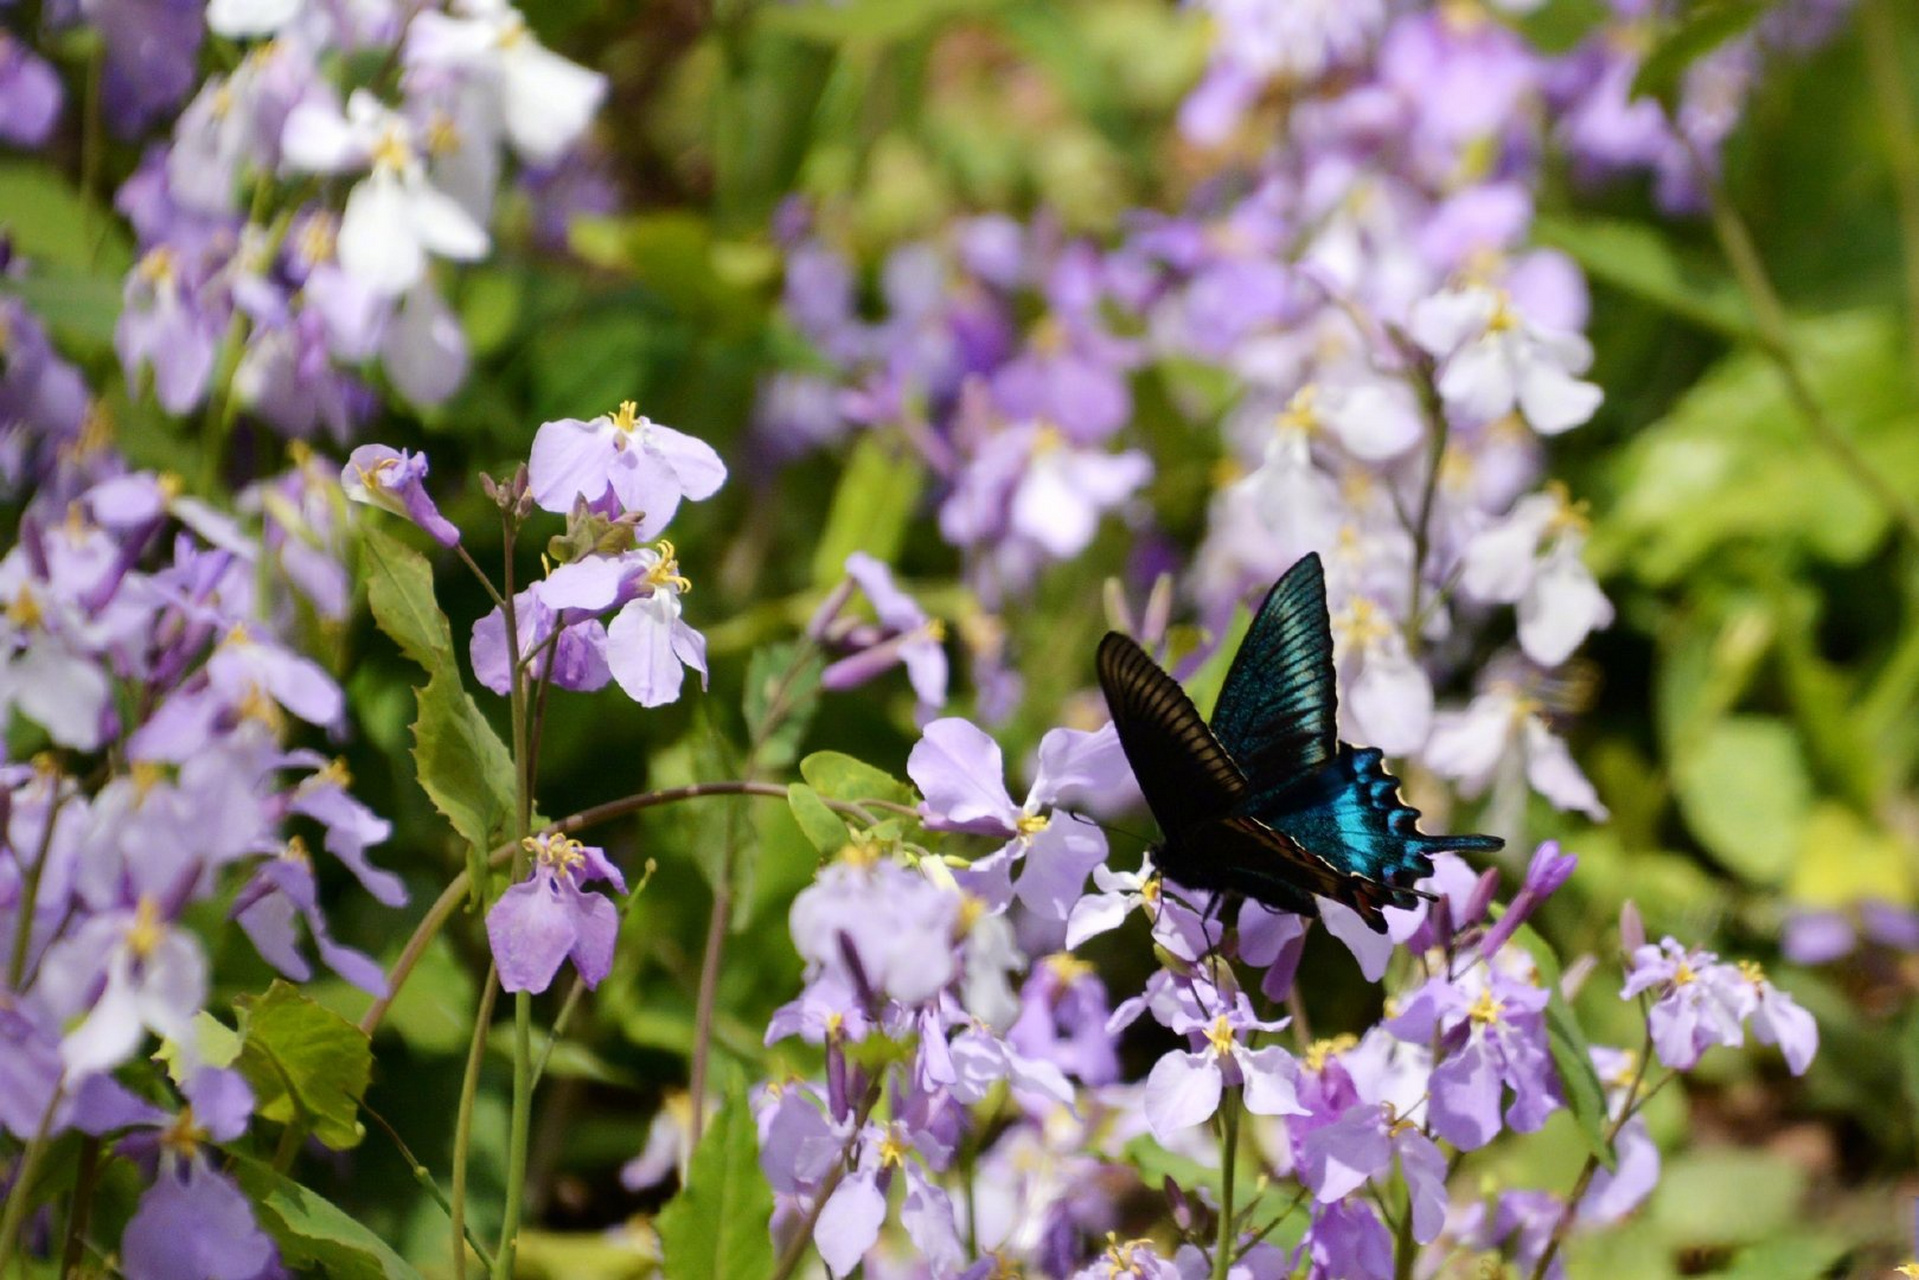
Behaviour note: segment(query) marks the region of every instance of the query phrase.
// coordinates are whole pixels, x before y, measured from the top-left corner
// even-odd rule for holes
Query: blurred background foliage
[[[837,748],[898,772],[915,734],[910,695],[896,679],[822,699],[817,715],[746,760],[744,700],[859,545],[890,557],[929,606],[954,619],[972,612],[919,496],[925,477],[871,441],[775,467],[750,449],[747,424],[759,378],[820,360],[777,314],[782,264],[770,227],[781,198],[800,191],[833,237],[866,264],[962,212],[1051,210],[1071,230],[1107,236],[1131,207],[1170,207],[1213,165],[1167,126],[1203,61],[1206,31],[1193,15],[1152,0],[855,0],[835,5],[555,0],[526,7],[542,39],[613,77],[600,133],[629,211],[576,226],[570,259],[510,248],[460,277],[455,300],[477,356],[465,390],[425,419],[378,422],[365,437],[430,451],[441,503],[483,565],[498,562],[497,522],[472,476],[511,472],[541,420],[605,412],[622,399],[716,443],[735,471],[719,499],[682,510],[673,534],[695,589],[687,615],[712,641],[712,690],[645,714],[611,691],[558,706],[541,753],[541,810],[556,816],[623,793],[753,770],[784,782],[804,752]],[[1591,506],[1590,559],[1620,616],[1587,646],[1592,680],[1574,746],[1615,816],[1600,829],[1535,802],[1523,829],[1564,840],[1582,867],[1538,923],[1562,954],[1603,957],[1580,1009],[1595,1040],[1636,1039],[1631,1009],[1612,998],[1615,919],[1632,898],[1652,931],[1769,956],[1792,910],[1919,901],[1919,546],[1810,427],[1708,222],[1659,215],[1640,183],[1576,189],[1562,180],[1543,198],[1540,238],[1573,254],[1593,280],[1598,418],[1553,443],[1549,469]],[[1886,1269],[1905,1255],[1919,1160],[1919,957],[1869,947],[1815,971],[1775,963],[1771,975],[1819,1016],[1825,1046],[1803,1084],[1770,1060],[1710,1054],[1688,1097],[1670,1091],[1652,1110],[1655,1133],[1676,1152],[1650,1208],[1573,1253],[1574,1274],[1787,1276]],[[535,1122],[528,1270],[576,1278],[629,1273],[636,1255],[597,1234],[662,1202],[621,1191],[615,1173],[685,1074],[712,874],[729,844],[744,853],[716,1025],[720,1072],[761,1079],[816,1066],[760,1044],[767,1014],[798,985],[784,909],[818,859],[783,805],[725,803],[660,810],[607,835],[623,864],[660,866],[623,928],[617,965],[553,1054]],[[1790,354],[1834,428],[1888,489],[1919,502],[1919,350],[1888,139],[1919,125],[1882,96],[1872,57],[1919,85],[1919,12],[1886,4],[1894,39],[1875,47],[1858,22],[1830,48],[1767,75],[1729,152],[1725,184],[1785,305]],[[446,1150],[484,949],[475,921],[436,942],[387,1021],[368,1107],[419,1153]],[[0,163],[0,204],[18,247],[41,262],[32,300],[69,350],[104,368],[129,246],[98,206],[41,167]],[[366,619],[328,641],[365,733],[347,752],[361,797],[398,826],[386,858],[429,901],[465,857],[405,767],[414,671]],[[1044,730],[1087,704],[1102,579],[1124,568],[1126,540],[1111,528],[1089,554],[1045,577],[1031,606],[1004,620],[1029,686],[1000,740],[1017,769]],[[443,1257],[445,1224],[392,1142],[377,1133],[315,1185],[410,1255]],[[1149,495],[1169,532],[1196,526],[1214,462],[1187,439],[1169,387],[1141,386],[1135,425],[1162,465]],[[196,475],[204,441],[118,392],[109,407],[133,461]],[[500,1197],[507,1084],[503,1058],[480,1094],[470,1203],[484,1233]],[[1307,956],[1315,1027],[1358,1025],[1366,989],[1317,948]],[[344,894],[339,934],[396,948],[405,931],[375,905]],[[1532,1148],[1561,1167],[1513,1169],[1513,1180],[1565,1186],[1581,1152],[1575,1138]],[[476,587],[448,571],[439,586],[457,635],[487,608]],[[257,990],[270,975],[231,938],[215,969]],[[1119,991],[1151,962],[1115,945],[1097,954]],[[1577,31],[1587,4],[1556,0],[1528,21]],[[366,998],[335,982],[323,997],[356,1017]]]

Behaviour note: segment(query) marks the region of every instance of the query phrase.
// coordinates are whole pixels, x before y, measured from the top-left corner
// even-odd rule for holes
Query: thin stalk
[[[100,1158],[102,1144],[100,1139],[89,1135],[83,1140],[76,1170],[72,1202],[67,1219],[60,1274],[61,1280],[68,1280],[81,1261],[86,1230],[99,1173],[104,1166]]]
[[[1902,527],[1908,538],[1919,545],[1919,505],[1900,492],[1859,450],[1858,446],[1833,420],[1811,390],[1793,345],[1785,309],[1772,284],[1748,228],[1696,146],[1686,141],[1697,179],[1708,194],[1711,218],[1718,241],[1751,310],[1761,350],[1774,363],[1790,399],[1819,446]]]
[[[541,828],[541,834],[569,835],[648,808],[699,798],[750,796],[785,801],[787,789],[777,784],[744,780],[721,780],[634,794],[585,809]],[[361,1032],[370,1036],[379,1027],[427,948],[468,895],[468,873],[463,869],[449,882],[415,928],[388,975],[388,993],[374,1002],[359,1022]],[[834,811],[860,817],[863,805],[905,814],[914,812],[907,806],[876,800],[855,803],[821,797]],[[501,845],[488,853],[487,865],[499,866],[511,858],[518,843]]]
[[[876,1077],[863,1099],[851,1131],[831,1169],[822,1181],[810,1207],[779,1257],[769,1280],[789,1280],[808,1251],[816,1224],[826,1204],[846,1174],[848,1162],[862,1130],[879,1099],[882,1077]]]
[[[64,1095],[65,1083],[63,1078],[53,1092],[34,1137],[28,1144],[17,1167],[13,1184],[6,1197],[4,1213],[0,1215],[0,1261],[15,1258],[19,1239],[29,1214],[33,1187],[41,1164],[51,1144],[49,1140],[53,1117]]]
[[[529,1140],[532,1096],[531,992],[515,991],[511,1107],[507,1156],[507,1175],[501,1227],[492,1275],[498,1280],[511,1278],[523,1205]],[[512,675],[510,696],[516,798],[516,845],[512,857],[512,880],[515,885],[526,877],[528,853],[525,846],[531,823],[533,788],[530,766],[528,686],[521,664],[513,560],[515,527],[502,513],[506,529],[503,604]]]
[[[452,1187],[448,1212],[453,1234],[452,1246],[455,1280],[466,1280],[466,1263],[464,1244],[472,1240],[466,1226],[465,1206],[467,1197],[471,1128],[480,1074],[498,990],[497,967],[490,965],[482,990],[463,1078],[457,1113],[453,1155]],[[493,1262],[486,1251],[475,1244],[474,1249],[490,1274],[493,1270]]]
[[[1303,1184],[1285,1209],[1264,1227],[1251,1235],[1241,1243],[1234,1257],[1235,1262],[1243,1259],[1252,1248],[1263,1241],[1295,1212],[1307,1195],[1307,1189]]]
[[[33,865],[25,870],[16,917],[17,923],[8,969],[7,990],[17,992],[22,989],[31,944],[38,893],[50,850],[55,824],[58,820],[62,799],[58,775],[47,775],[49,783],[48,809]]]
[[[1239,1131],[1239,1099],[1237,1091],[1227,1091],[1222,1100],[1222,1127],[1221,1156],[1222,1168],[1221,1201],[1212,1272],[1213,1280],[1227,1280],[1234,1256],[1236,1229],[1234,1214],[1235,1177]]]
[[[451,1216],[452,1207],[446,1195],[438,1185],[427,1166],[417,1158],[390,1123],[377,1112],[363,1104],[362,1108],[387,1134],[406,1162],[415,1180],[443,1210]],[[481,1260],[483,1265],[490,1270],[492,1263],[490,1255],[470,1231],[463,1234],[465,1242]],[[464,1274],[464,1253],[455,1242],[456,1274]]]
[[[718,982],[733,908],[733,890],[739,841],[733,815],[729,815],[721,873],[716,884],[705,937],[696,1002],[695,1037],[689,1075],[689,1088],[693,1102],[689,1142],[696,1149],[702,1135]],[[752,782],[760,753],[789,713],[793,684],[815,649],[810,640],[797,646],[767,705],[766,715],[754,731],[742,770],[747,781]]]
[[[1531,1274],[1531,1280],[1543,1280],[1576,1218],[1578,1207],[1599,1167],[1596,1154],[1588,1154],[1572,1190],[1556,1222],[1552,1233]],[[1648,1031],[1620,1116],[1609,1128],[1605,1139],[1609,1146],[1615,1142],[1624,1125],[1653,1095],[1677,1074],[1672,1071],[1642,1097],[1639,1092],[1651,1060],[1653,1045]]]
[[[1902,242],[1908,335],[1912,367],[1919,371],[1919,133],[1915,133],[1913,104],[1906,87],[1900,59],[1901,32],[1890,0],[1864,0],[1860,8],[1861,29],[1868,75],[1876,102],[1895,194]]]

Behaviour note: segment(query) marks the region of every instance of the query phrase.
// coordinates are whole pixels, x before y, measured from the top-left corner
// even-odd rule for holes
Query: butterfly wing
[[[1254,791],[1263,793],[1286,788],[1334,757],[1337,749],[1335,676],[1323,570],[1318,554],[1309,554],[1293,565],[1269,591],[1230,666],[1212,717],[1212,726],[1222,744],[1247,775]]]
[[[1097,650],[1098,677],[1123,748],[1149,806],[1166,837],[1169,851],[1183,847],[1189,834],[1208,821],[1224,817],[1243,802],[1247,793],[1246,778],[1177,682],[1126,636],[1113,632],[1106,635]]]
[[[1335,757],[1286,790],[1257,797],[1247,812],[1323,860],[1352,890],[1353,897],[1337,891],[1322,895],[1356,906],[1371,891],[1358,887],[1371,883],[1396,893],[1432,872],[1431,855],[1441,851],[1492,851],[1504,846],[1499,838],[1481,835],[1428,835],[1417,829],[1418,811],[1405,804],[1399,794],[1399,780],[1386,770],[1380,750],[1340,744]]]
[[[1240,893],[1269,907],[1311,917],[1319,914],[1316,896],[1340,902],[1354,909],[1374,932],[1385,931],[1384,907],[1410,907],[1421,893],[1411,888],[1352,874],[1333,860],[1316,853],[1291,837],[1254,818],[1241,815],[1206,823],[1188,839],[1189,878],[1202,888]],[[1184,885],[1189,881],[1169,869],[1168,874]]]

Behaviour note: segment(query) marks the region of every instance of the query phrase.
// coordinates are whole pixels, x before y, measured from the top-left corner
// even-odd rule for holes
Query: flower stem
[[[1578,1207],[1599,1167],[1597,1154],[1589,1154],[1586,1159],[1542,1253],[1531,1274],[1531,1280],[1543,1280],[1576,1219]],[[1639,1093],[1654,1050],[1649,1029],[1620,1115],[1607,1131],[1606,1144],[1611,1147],[1629,1119],[1677,1073],[1669,1072],[1653,1089]]]
[[[68,1280],[80,1263],[93,1199],[100,1173],[105,1163],[100,1159],[102,1143],[98,1137],[88,1136],[83,1140],[76,1169],[72,1203],[68,1213],[60,1272],[61,1280]]]
[[[451,1196],[448,1211],[452,1227],[454,1272],[456,1280],[466,1280],[465,1244],[468,1238],[465,1218],[471,1127],[479,1079],[498,989],[497,967],[490,965],[482,990],[463,1078],[455,1128]],[[485,1252],[476,1246],[475,1251],[491,1272],[492,1265]],[[464,896],[463,890],[453,901]]]
[[[363,1104],[362,1108],[368,1116],[385,1131],[408,1166],[415,1180],[444,1212],[452,1216],[453,1206],[439,1186],[428,1168],[415,1155],[391,1124],[370,1107]],[[483,1266],[490,1270],[493,1263],[487,1250],[468,1230],[464,1235],[465,1242],[481,1260]],[[464,1256],[455,1240],[456,1275],[464,1276]]]
[[[1222,1179],[1218,1226],[1212,1272],[1213,1280],[1227,1280],[1234,1257],[1236,1230],[1234,1212],[1235,1177],[1239,1128],[1239,1098],[1237,1090],[1228,1090],[1223,1097],[1221,1113],[1222,1121],[1221,1156]]]
[[[1760,349],[1774,363],[1790,399],[1819,446],[1902,527],[1913,543],[1919,543],[1919,506],[1900,492],[1832,419],[1810,388],[1793,344],[1785,309],[1772,284],[1747,226],[1697,147],[1686,141],[1697,179],[1708,195],[1710,213],[1717,239],[1751,310]]]
[[[16,930],[9,962],[6,989],[13,992],[22,990],[33,932],[33,923],[42,876],[48,860],[55,824],[59,815],[62,797],[57,773],[44,774],[49,784],[48,808],[33,865],[24,874],[16,916]]]
[[[16,1167],[14,1179],[5,1201],[4,1212],[0,1214],[0,1262],[16,1257],[19,1238],[30,1212],[30,1204],[40,1165],[49,1149],[53,1118],[65,1093],[65,1082],[63,1078],[53,1092],[34,1137],[27,1145]]]
[[[531,992],[515,991],[511,1105],[507,1154],[507,1172],[501,1229],[492,1274],[495,1280],[508,1280],[512,1275],[525,1191],[532,1097]],[[526,875],[528,854],[524,844],[530,832],[534,784],[532,776],[527,674],[522,670],[513,564],[515,522],[503,513],[505,529],[503,608],[510,656],[510,699],[515,777],[516,840],[511,854],[513,883],[518,884]]]
[[[880,1097],[884,1074],[876,1075],[860,1105],[850,1132],[830,1170],[822,1180],[809,1208],[778,1259],[770,1280],[789,1280],[806,1254],[811,1243],[814,1229],[826,1204],[847,1172],[847,1166],[865,1125]]]

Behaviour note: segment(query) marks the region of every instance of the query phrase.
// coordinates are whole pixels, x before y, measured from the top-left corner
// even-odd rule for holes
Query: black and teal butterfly
[[[1411,885],[1432,872],[1431,854],[1441,851],[1491,851],[1504,842],[1484,835],[1431,836],[1417,830],[1418,812],[1402,802],[1378,748],[1355,748],[1337,739],[1333,650],[1321,563],[1316,553],[1300,560],[1272,587],[1229,668],[1210,727],[1178,683],[1128,637],[1110,631],[1098,647],[1098,675],[1123,748],[1165,839],[1153,856],[1164,876],[1189,889],[1244,895],[1277,909],[1316,916],[1315,895],[1347,904],[1375,931],[1383,931],[1385,906],[1411,906],[1420,894]]]

